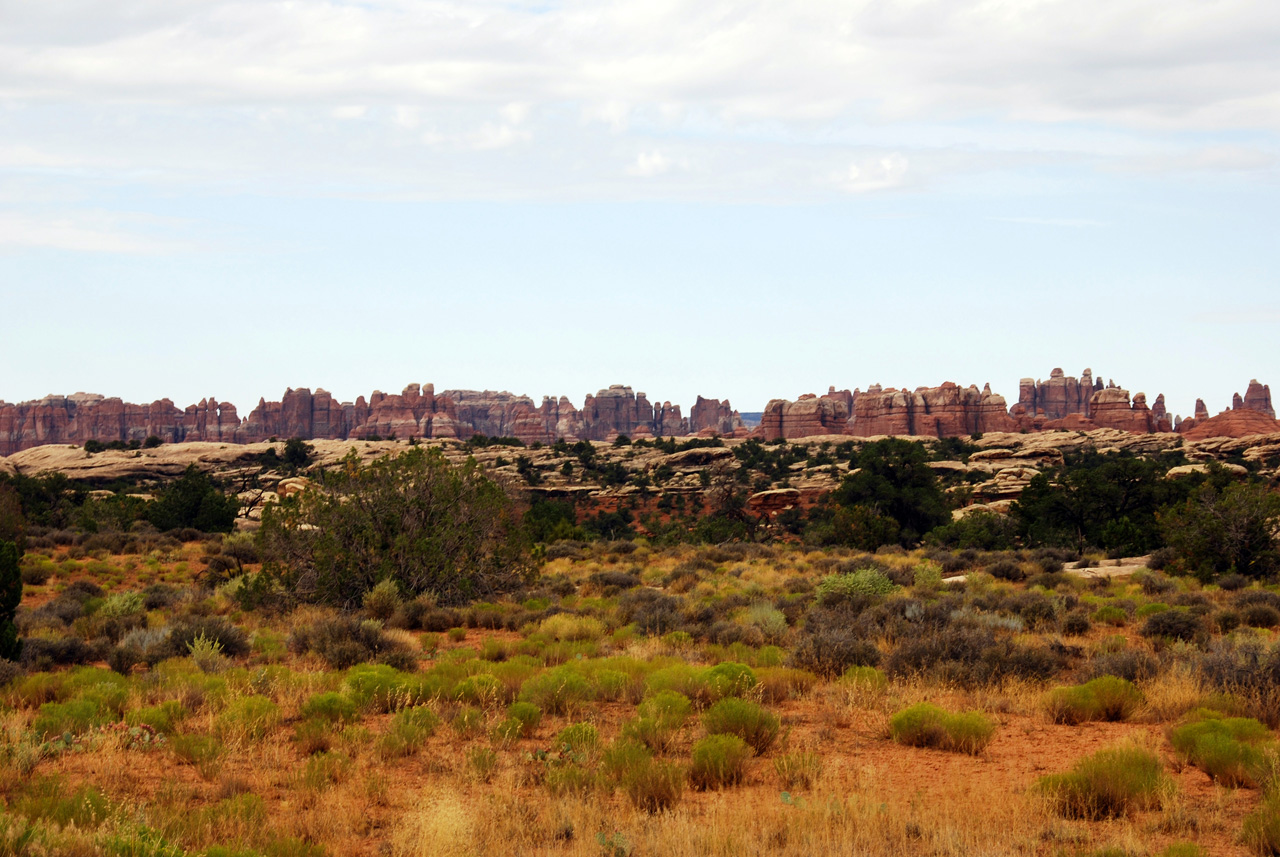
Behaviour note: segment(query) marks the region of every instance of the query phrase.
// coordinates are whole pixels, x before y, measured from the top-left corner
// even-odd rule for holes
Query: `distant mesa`
[[[127,443],[155,436],[168,443],[195,441],[249,443],[271,439],[468,438],[475,434],[515,437],[526,443],[550,443],[558,439],[608,441],[623,435],[633,438],[691,435],[791,439],[824,435],[958,437],[990,432],[1116,429],[1134,433],[1178,432],[1190,438],[1231,437],[1280,431],[1268,386],[1252,379],[1243,395],[1235,393],[1231,408],[1214,418],[1200,399],[1191,418],[1171,417],[1161,394],[1149,406],[1146,397],[1097,378],[1086,368],[1077,379],[1055,367],[1047,380],[1023,378],[1013,407],[987,384],[962,386],[949,381],[935,387],[846,389],[770,401],[762,413],[739,414],[727,400],[698,397],[686,418],[678,404],[655,401],[625,385],[613,385],[586,396],[580,409],[565,396],[534,399],[504,391],[446,390],[437,394],[433,385],[410,384],[397,395],[376,391],[353,402],[338,402],[325,389],[288,388],[279,401],[262,400],[243,418],[234,405],[210,397],[180,410],[169,398],[139,405],[87,392],[14,404],[0,402],[0,456],[47,444]]]

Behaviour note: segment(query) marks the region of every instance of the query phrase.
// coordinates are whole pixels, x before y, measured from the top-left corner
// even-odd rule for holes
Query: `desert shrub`
[[[387,730],[380,738],[376,746],[376,750],[381,758],[386,759],[406,756],[415,752],[434,734],[440,723],[439,717],[427,707],[419,705],[402,709],[394,715]]]
[[[1067,818],[1098,820],[1126,816],[1132,811],[1158,808],[1169,787],[1169,781],[1156,754],[1137,746],[1123,746],[1102,750],[1077,762],[1069,772],[1042,777],[1036,785],[1055,811]]]
[[[639,631],[648,635],[659,636],[682,628],[683,622],[680,612],[681,599],[648,588],[637,588],[623,594],[619,600],[618,611],[619,621],[623,624],[635,624]]]
[[[1094,612],[1093,617],[1093,621],[1117,627],[1123,627],[1128,621],[1128,615],[1126,611],[1117,605],[1104,605]]]
[[[650,814],[666,811],[678,803],[683,793],[686,775],[683,769],[673,764],[655,761],[647,757],[626,771],[622,779],[622,786],[633,806]]]
[[[748,744],[756,753],[764,753],[777,737],[780,727],[779,718],[756,704],[739,698],[729,697],[719,701],[704,713],[702,720],[705,729],[710,735],[725,734],[736,735]]]
[[[1280,855],[1280,791],[1273,790],[1264,795],[1257,809],[1245,818],[1242,828],[1241,840],[1256,853],[1263,855]]]
[[[995,723],[978,711],[952,713],[930,703],[919,703],[901,711],[891,717],[889,726],[891,737],[898,743],[977,755],[990,743],[995,731]]]
[[[818,602],[826,606],[835,606],[847,601],[857,603],[865,599],[884,597],[899,587],[880,569],[873,567],[864,567],[849,572],[827,576],[816,586],[816,597]]]
[[[1003,559],[996,562],[986,568],[987,572],[997,579],[1016,582],[1024,580],[1026,575],[1020,564],[1012,560]]]
[[[280,719],[280,708],[273,701],[263,695],[250,695],[233,700],[216,719],[215,724],[218,735],[224,739],[261,740],[277,725]]]
[[[127,712],[125,719],[129,725],[145,725],[162,734],[168,734],[174,731],[175,724],[181,721],[186,715],[186,711],[180,702],[176,700],[169,700],[158,705],[144,707]]]
[[[762,701],[769,703],[780,703],[806,695],[819,681],[818,676],[806,670],[788,667],[767,667],[759,670],[759,695]]]
[[[1105,675],[1078,686],[1053,688],[1046,696],[1045,705],[1050,719],[1055,723],[1071,725],[1092,721],[1126,721],[1141,704],[1143,699],[1141,691],[1129,681],[1115,676]]]
[[[0,689],[3,689],[16,679],[24,674],[22,667],[17,663],[13,661],[0,658]]]
[[[299,654],[315,652],[333,669],[344,669],[365,663],[377,662],[403,669],[412,669],[417,661],[400,643],[383,632],[381,623],[375,620],[361,620],[353,616],[334,615],[320,618],[309,624],[295,627],[288,638],[289,650]]]
[[[53,571],[52,563],[45,561],[25,564],[21,566],[20,577],[22,584],[29,586],[42,586],[47,582]]]
[[[638,707],[639,718],[624,725],[623,732],[624,736],[657,752],[664,752],[669,749],[675,735],[684,725],[693,710],[692,702],[683,694],[670,690],[661,690],[645,698]]]
[[[706,697],[710,702],[731,696],[743,696],[757,686],[758,680],[754,671],[745,664],[733,662],[722,662],[708,669],[702,676]]]
[[[1063,633],[1075,636],[1079,636],[1087,634],[1092,629],[1092,623],[1087,612],[1082,610],[1074,610],[1066,615],[1063,619],[1062,626]]]
[[[1270,629],[1280,625],[1280,610],[1267,604],[1253,604],[1244,608],[1240,614],[1242,624],[1251,627]]]
[[[690,783],[699,790],[717,789],[738,784],[741,780],[751,751],[744,740],[736,735],[728,734],[712,734],[700,740],[692,747],[689,775]]]
[[[330,691],[317,694],[309,698],[303,705],[300,713],[305,718],[317,718],[333,723],[347,723],[354,722],[358,717],[357,706],[351,699],[342,694]]]
[[[457,701],[472,705],[478,705],[486,708],[495,706],[501,702],[508,699],[508,689],[499,678],[489,673],[483,673],[470,676],[458,682],[453,688],[453,696]]]
[[[508,719],[518,724],[520,737],[530,737],[541,722],[542,712],[537,706],[528,702],[520,701],[511,704],[506,711]]]
[[[484,712],[474,707],[465,706],[456,712],[450,721],[450,725],[461,738],[469,738],[474,737],[483,731],[485,720]]]
[[[185,657],[190,653],[192,644],[199,638],[217,643],[222,654],[228,657],[240,657],[248,654],[252,648],[245,632],[221,616],[190,616],[174,622],[163,645],[158,646],[154,656],[158,659],[173,657]]]
[[[488,783],[496,770],[498,763],[497,753],[489,747],[473,747],[468,750],[467,757],[467,766],[474,777],[482,783]]]
[[[787,661],[791,666],[811,672],[828,679],[842,674],[852,666],[877,666],[881,660],[881,654],[874,644],[857,636],[854,631],[831,624],[824,624],[814,627],[808,627],[792,649]]]
[[[531,677],[522,684],[519,695],[519,700],[531,703],[549,713],[559,715],[570,714],[582,705],[594,698],[595,692],[589,680],[578,671],[568,666],[561,666]]]
[[[1062,655],[1051,650],[1021,645],[1009,640],[997,640],[990,630],[955,626],[909,639],[898,645],[886,662],[886,672],[892,676],[929,675],[943,681],[952,681],[967,687],[983,686],[1009,677],[1042,680],[1052,676],[1064,665]]]
[[[28,637],[23,640],[18,662],[28,672],[48,671],[55,666],[76,665],[87,664],[99,659],[101,653],[98,647],[89,644],[78,637],[51,638],[47,637]]]
[[[1235,573],[1230,573],[1218,578],[1217,585],[1224,591],[1238,591],[1250,585],[1250,579],[1241,574]]]
[[[1257,720],[1246,718],[1229,718],[1212,711],[1201,710],[1192,714],[1185,723],[1170,731],[1170,743],[1187,761],[1204,771],[1211,779],[1225,786],[1258,786],[1262,780],[1267,759],[1264,751],[1272,742],[1271,732]]]
[[[1189,612],[1178,610],[1167,610],[1149,615],[1141,631],[1142,635],[1151,638],[1185,641],[1192,641],[1205,635],[1205,627],[1201,618]]]
[[[546,618],[539,627],[539,632],[545,634],[558,641],[583,641],[598,640],[604,635],[606,630],[602,622],[595,617],[560,613]]]
[[[393,712],[423,702],[424,684],[420,678],[400,671],[386,664],[360,664],[348,670],[343,689],[358,707],[384,712]]]
[[[611,590],[615,592],[638,587],[641,583],[640,575],[630,572],[611,570],[606,570],[592,573],[588,579],[591,584],[598,587],[607,592]]]
[[[92,698],[77,698],[61,703],[50,702],[42,704],[32,724],[32,731],[38,737],[49,738],[64,734],[78,735],[96,726],[100,726],[114,719],[111,712],[100,700]]]
[[[403,600],[400,594],[399,588],[394,579],[386,578],[379,581],[365,593],[362,599],[362,605],[366,613],[373,618],[385,622],[389,620],[403,604]]]
[[[1090,679],[1111,675],[1132,682],[1141,681],[1155,677],[1161,670],[1160,660],[1144,649],[1127,647],[1116,651],[1102,653],[1093,658],[1087,665],[1086,674]]]

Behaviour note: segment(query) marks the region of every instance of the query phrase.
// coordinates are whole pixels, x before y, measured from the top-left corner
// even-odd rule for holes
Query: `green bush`
[[[755,703],[733,697],[729,697],[719,701],[704,713],[702,720],[705,728],[709,735],[730,734],[738,736],[757,753],[764,753],[777,737],[780,727],[779,718]]]
[[[510,720],[517,722],[520,726],[520,737],[530,737],[537,728],[541,721],[542,713],[540,709],[532,703],[520,701],[510,705],[507,710],[507,715]]]
[[[357,706],[350,698],[342,694],[330,691],[317,694],[308,699],[301,708],[301,713],[304,718],[313,718],[322,719],[332,723],[347,723],[354,722],[358,717]]]
[[[1280,855],[1280,792],[1271,791],[1264,795],[1257,809],[1245,818],[1242,828],[1242,841],[1257,853],[1263,855]]]
[[[186,712],[181,703],[175,700],[169,700],[157,706],[139,708],[126,714],[126,722],[131,725],[143,725],[151,727],[158,733],[167,734],[172,732],[176,723],[180,721],[186,716]]]
[[[1228,718],[1212,711],[1201,710],[1192,714],[1187,722],[1173,729],[1170,734],[1170,741],[1176,751],[1190,763],[1201,769],[1214,781],[1229,787],[1259,785],[1265,776],[1268,757],[1266,751],[1273,743],[1270,731],[1261,723],[1254,719],[1234,717]]]
[[[890,720],[890,732],[893,739],[900,743],[912,746],[928,747],[973,755],[980,753],[990,743],[995,731],[995,724],[979,711],[952,713],[929,703],[919,703],[897,713]]]
[[[263,695],[250,695],[232,701],[217,718],[215,724],[219,736],[225,739],[262,740],[280,721],[280,708],[273,701]]]
[[[1129,681],[1108,674],[1078,686],[1053,688],[1047,695],[1045,703],[1050,719],[1055,723],[1071,725],[1092,721],[1123,721],[1128,719],[1142,703],[1143,697],[1141,691]]]
[[[702,679],[708,701],[713,702],[726,697],[742,697],[759,683],[755,672],[745,664],[730,662],[724,662],[712,667],[703,674]]]
[[[817,585],[816,596],[819,603],[832,604],[847,600],[854,600],[860,597],[875,597],[886,596],[898,588],[884,573],[872,566],[841,574],[828,575]]]
[[[689,776],[690,782],[699,790],[717,789],[737,784],[742,780],[747,760],[752,753],[744,740],[734,734],[712,734],[698,741],[692,749]]]
[[[575,669],[562,665],[526,680],[521,687],[519,700],[532,703],[546,712],[557,715],[567,715],[573,713],[583,704],[594,698],[594,689],[588,679]]]
[[[1133,746],[1123,746],[1102,750],[1077,762],[1069,772],[1042,777],[1036,785],[1056,812],[1068,818],[1097,820],[1126,816],[1130,811],[1159,808],[1171,783],[1157,756],[1148,750]]]
[[[386,732],[382,735],[377,744],[377,751],[380,757],[386,759],[407,756],[415,752],[434,734],[440,723],[439,717],[426,706],[417,706],[402,709],[394,716]]]

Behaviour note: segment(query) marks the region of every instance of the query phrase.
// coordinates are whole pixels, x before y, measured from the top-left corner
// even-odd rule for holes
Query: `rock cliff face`
[[[696,434],[702,432],[730,436],[745,429],[738,411],[732,410],[729,400],[707,399],[699,395],[691,410],[689,418],[689,431]]]
[[[1204,420],[1184,421],[1184,425],[1188,423],[1195,423],[1189,428],[1184,429],[1182,435],[1186,440],[1195,441],[1213,438],[1237,438],[1258,435],[1274,434],[1280,431],[1280,422],[1260,411],[1246,408],[1225,411],[1221,414]]]
[[[1061,419],[1073,414],[1090,415],[1090,406],[1092,395],[1102,388],[1101,380],[1094,382],[1091,369],[1086,368],[1079,379],[1064,375],[1062,368],[1054,368],[1048,381],[1038,381],[1028,377],[1021,379],[1018,402],[1031,417],[1043,416],[1050,420]]]
[[[806,394],[794,402],[780,399],[770,400],[763,413],[761,425],[752,433],[766,440],[784,438],[789,440],[809,436],[843,434],[850,415],[842,398]]]
[[[980,391],[974,384],[963,388],[951,381],[936,387],[921,387],[912,392],[893,389],[883,390],[877,385],[854,397],[853,414],[845,433],[857,436],[892,435],[911,435],[935,437],[964,436],[991,431],[1015,431],[1018,425],[1007,411],[1005,398],[993,393],[988,384]]]
[[[1274,420],[1276,414],[1272,404],[1269,385],[1262,385],[1254,378],[1249,384],[1246,392],[1239,405],[1233,405],[1233,409],[1246,409],[1261,412]]]

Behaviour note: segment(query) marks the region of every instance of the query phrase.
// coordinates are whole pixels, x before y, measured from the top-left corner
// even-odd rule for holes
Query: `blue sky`
[[[1020,376],[1086,368],[1188,414],[1197,395],[1218,411],[1253,377],[1280,384],[1280,134],[1280,4],[1250,0],[855,0],[851,2],[615,2],[542,4],[389,0],[359,3],[192,0],[38,4],[0,0],[0,314],[0,398],[15,401],[84,389],[143,402],[166,395],[181,406],[210,395],[247,409],[289,386],[325,387],[343,399],[416,382],[573,398],[618,382],[689,407],[697,394],[729,398],[742,410],[759,410],[768,399],[846,387],[986,383],[1015,400]]]

